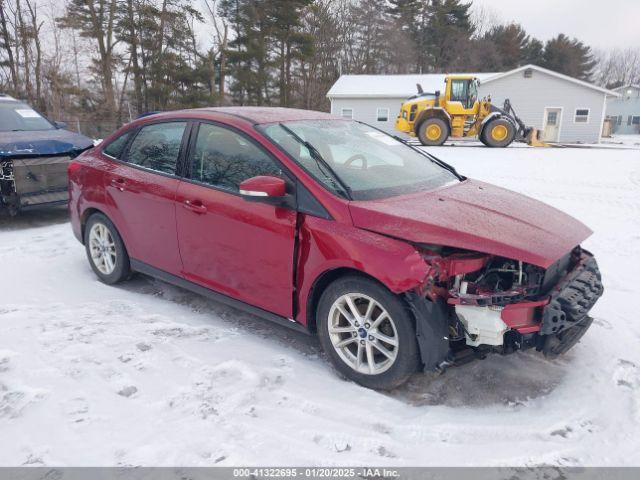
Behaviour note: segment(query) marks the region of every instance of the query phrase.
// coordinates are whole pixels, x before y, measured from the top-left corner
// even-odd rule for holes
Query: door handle
[[[125,191],[126,184],[125,180],[121,178],[119,178],[111,180],[111,185],[113,186],[117,189],[122,192]]]
[[[207,206],[203,205],[201,201],[197,200],[189,201],[191,200],[185,200],[183,203],[183,207],[194,212],[199,214],[203,214],[207,212]]]

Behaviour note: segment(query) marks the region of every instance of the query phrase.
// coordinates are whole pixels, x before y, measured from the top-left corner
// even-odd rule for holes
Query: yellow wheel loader
[[[502,109],[492,105],[490,97],[478,100],[478,90],[479,80],[471,76],[456,75],[445,77],[445,92],[442,96],[439,90],[434,93],[423,92],[422,87],[418,84],[418,93],[403,103],[395,124],[397,130],[418,138],[424,146],[440,146],[449,138],[477,137],[485,145],[491,147],[506,147],[516,140],[525,141],[531,145],[544,146],[538,139],[538,131],[533,128],[528,128],[517,116],[507,98]]]

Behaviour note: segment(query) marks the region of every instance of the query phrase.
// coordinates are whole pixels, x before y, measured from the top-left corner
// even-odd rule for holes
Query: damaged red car
[[[230,107],[189,110],[151,115],[128,124],[95,147],[78,156],[69,167],[71,219],[74,233],[84,245],[91,266],[101,281],[111,284],[127,279],[133,271],[146,274],[202,294],[286,326],[318,336],[328,358],[342,375],[370,388],[393,389],[421,369],[438,371],[493,352],[505,354],[531,347],[552,358],[569,350],[591,326],[589,311],[604,291],[595,258],[579,244],[592,233],[586,226],[558,210],[523,195],[468,178],[438,159],[368,125],[318,112],[273,108]]]

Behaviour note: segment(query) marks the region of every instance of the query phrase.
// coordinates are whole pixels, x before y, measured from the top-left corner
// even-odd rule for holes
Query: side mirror
[[[282,178],[270,176],[258,176],[247,179],[240,183],[239,192],[247,201],[261,201],[272,204],[274,200],[279,201],[285,197],[286,193],[286,183]]]
[[[68,126],[69,125],[65,122],[59,121],[54,121],[54,124],[56,128],[61,129],[66,129]]]

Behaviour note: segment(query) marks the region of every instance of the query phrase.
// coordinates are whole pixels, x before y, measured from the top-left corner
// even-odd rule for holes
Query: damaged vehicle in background
[[[0,212],[5,211],[12,215],[17,214],[20,210],[37,206],[64,204],[68,202],[68,188],[67,169],[70,161],[83,151],[93,146],[93,141],[87,137],[68,131],[65,124],[58,122],[51,122],[28,105],[7,95],[0,95]]]
[[[75,159],[69,167],[71,220],[74,233],[85,246],[89,263],[100,280],[111,284],[127,279],[132,271],[150,275],[304,332],[317,334],[330,360],[341,374],[369,388],[390,389],[400,385],[418,370],[438,371],[493,352],[505,354],[532,347],[551,358],[572,348],[593,322],[588,313],[604,290],[594,256],[579,245],[592,233],[585,225],[548,205],[511,191],[464,177],[439,159],[364,124],[318,112],[272,108],[228,107],[162,113],[136,120]]]

